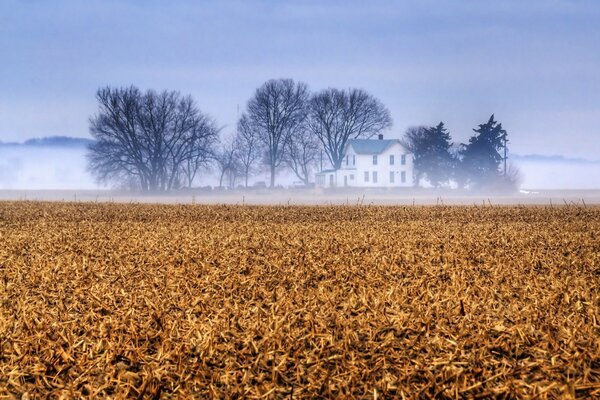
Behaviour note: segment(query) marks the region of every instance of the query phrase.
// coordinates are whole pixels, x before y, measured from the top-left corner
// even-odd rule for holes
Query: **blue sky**
[[[7,141],[52,135],[88,136],[88,117],[96,111],[94,95],[99,86],[135,84],[141,88],[174,89],[193,96],[202,109],[231,131],[235,125],[238,104],[242,110],[255,88],[270,78],[289,77],[307,82],[312,90],[333,87],[361,87],[380,98],[391,111],[395,126],[385,136],[400,137],[408,126],[444,121],[456,140],[465,142],[475,125],[486,121],[493,112],[508,131],[514,153],[562,154],[575,157],[600,159],[600,2],[579,0],[509,1],[301,1],[82,1],[0,0],[0,140]]]

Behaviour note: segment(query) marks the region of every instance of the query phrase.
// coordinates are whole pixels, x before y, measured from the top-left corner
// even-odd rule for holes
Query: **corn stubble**
[[[0,397],[17,398],[57,397],[220,398],[357,398],[600,397],[600,207],[370,207],[186,206],[16,202],[0,204]]]

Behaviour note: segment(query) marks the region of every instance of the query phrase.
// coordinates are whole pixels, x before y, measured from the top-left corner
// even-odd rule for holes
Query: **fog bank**
[[[99,188],[90,174],[86,171],[85,148],[79,147],[55,147],[12,145],[2,145],[0,149],[0,189],[42,190],[47,189],[61,190],[74,189],[95,189]]]
[[[85,146],[55,146],[13,145],[1,144],[0,149],[0,189],[25,190],[89,190],[106,188],[96,183],[91,175],[86,171]],[[512,161],[521,171],[522,179],[522,188],[526,190],[559,190],[600,189],[600,163],[583,160],[572,160],[556,157],[522,156]],[[219,184],[214,173],[205,172],[204,178],[196,184],[201,186],[208,185],[215,186]],[[278,176],[277,183],[286,186],[290,185],[297,180],[293,175],[284,172]],[[250,181],[267,180],[263,175],[254,178]]]
[[[521,171],[523,178],[522,187],[528,189],[558,189],[563,190],[586,189],[600,189],[600,162],[572,161],[533,161],[521,160],[515,163]]]

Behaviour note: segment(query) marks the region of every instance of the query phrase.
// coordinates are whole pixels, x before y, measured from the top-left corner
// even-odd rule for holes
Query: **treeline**
[[[378,99],[361,89],[343,89],[329,88],[312,94],[306,84],[288,79],[268,80],[254,92],[237,122],[235,132],[226,136],[214,119],[200,110],[192,98],[175,91],[141,91],[133,86],[122,88],[105,87],[98,90],[96,97],[99,107],[98,112],[90,118],[90,133],[96,141],[89,147],[88,168],[99,182],[146,191],[165,191],[192,186],[202,174],[215,169],[218,173],[220,186],[248,185],[250,176],[267,171],[270,177],[270,188],[275,186],[277,173],[285,169],[291,171],[307,186],[323,155],[334,169],[340,168],[349,139],[372,137],[392,126],[390,112]],[[488,124],[480,125],[480,132],[464,145],[454,146],[442,123],[436,127],[418,127],[409,129],[404,136],[404,144],[415,156],[415,181],[427,180],[435,187],[454,181],[460,186],[473,186],[496,179],[499,172],[498,139],[506,143],[506,132],[491,118]]]
[[[89,169],[98,181],[135,187],[144,191],[165,191],[182,187],[191,187],[197,175],[215,167],[220,175],[220,187],[225,181],[233,187],[240,178],[247,187],[249,177],[266,169],[270,176],[270,186],[274,187],[277,173],[286,167],[307,185],[323,153],[334,167],[340,167],[347,141],[358,137],[368,138],[392,126],[389,110],[377,99],[362,89],[328,89],[311,94],[306,84],[288,79],[268,80],[256,90],[238,121],[235,134],[219,138],[221,129],[211,117],[199,110],[193,99],[176,92],[157,92],[150,90],[144,93],[134,86],[123,88],[101,88],[96,95],[99,105],[99,112],[90,118],[90,132],[96,141],[90,148],[88,157]]]
[[[137,87],[117,88],[105,87],[96,93],[100,111],[90,119],[90,131],[95,140],[88,154],[89,169],[100,182],[124,185],[147,191],[165,191],[182,187],[191,187],[197,176],[215,166],[219,173],[221,186],[225,180],[232,187],[240,177],[247,187],[249,177],[266,169],[270,176],[270,186],[274,187],[277,173],[284,167],[292,171],[307,185],[323,150],[332,165],[339,167],[348,140],[361,137],[370,137],[392,126],[389,110],[378,100],[361,89],[329,89],[310,94],[307,84],[289,79],[268,80],[256,90],[239,120],[234,135],[219,139],[221,129],[211,117],[199,110],[193,99],[176,92],[157,92],[150,90],[143,94]]]
[[[467,143],[453,143],[450,134],[441,121],[437,126],[430,127],[422,126],[409,128],[405,134],[402,143],[413,155],[413,161],[415,185],[419,185],[423,181],[427,181],[433,188],[453,184],[458,188],[512,190],[517,189],[521,179],[518,169],[511,165],[507,165],[507,132],[502,128],[502,124],[494,120],[493,114],[488,121],[474,129],[475,134],[470,137]]]
[[[142,93],[137,87],[130,87],[116,89],[108,87],[98,90],[96,97],[99,104],[99,112],[90,119],[90,132],[96,141],[89,147],[88,160],[89,169],[98,181],[121,185],[146,191],[165,191],[182,186],[184,181],[191,185],[199,170],[211,162],[218,139],[219,130],[214,120],[200,111],[191,96],[183,96],[176,92],[164,92],[158,93],[152,90]]]

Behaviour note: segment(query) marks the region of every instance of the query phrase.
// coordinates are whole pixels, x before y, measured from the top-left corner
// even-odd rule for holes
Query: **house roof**
[[[348,146],[352,146],[355,153],[360,154],[379,154],[386,150],[390,146],[395,143],[400,142],[396,139],[381,140],[377,139],[353,139],[348,142]]]

